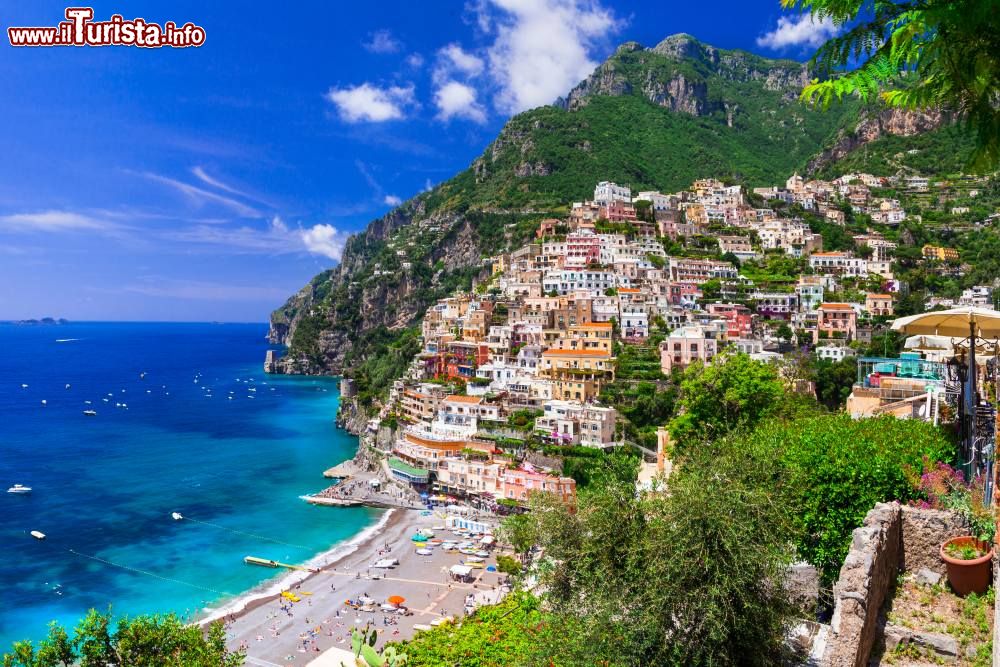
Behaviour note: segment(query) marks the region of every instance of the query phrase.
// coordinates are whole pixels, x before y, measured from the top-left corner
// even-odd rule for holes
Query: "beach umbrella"
[[[968,338],[968,374],[963,401],[965,425],[963,429],[966,441],[965,446],[967,452],[975,454],[976,438],[976,410],[978,399],[976,388],[976,352],[981,340],[994,341],[1000,340],[1000,311],[977,307],[967,306],[938,311],[934,311],[896,319],[891,326],[892,330],[899,331],[911,335],[925,335],[958,337],[963,339]],[[988,488],[988,497],[992,497],[992,490]],[[987,479],[993,482],[991,473]],[[988,468],[993,461],[987,461]]]
[[[387,600],[390,604],[397,605],[401,605],[405,602],[405,598],[398,595],[394,595],[387,598]]]

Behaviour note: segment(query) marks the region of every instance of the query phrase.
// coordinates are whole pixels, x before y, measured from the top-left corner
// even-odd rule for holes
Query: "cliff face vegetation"
[[[362,391],[402,373],[409,359],[399,352],[412,341],[420,316],[433,301],[471,283],[488,270],[483,259],[526,241],[544,216],[564,214],[567,203],[590,198],[596,181],[608,179],[640,189],[679,190],[701,177],[737,179],[750,187],[777,184],[809,163],[817,169],[853,152],[865,142],[893,131],[922,131],[933,119],[910,125],[896,117],[858,120],[862,104],[851,100],[822,113],[800,105],[796,96],[810,75],[805,65],[702,44],[688,35],[673,35],[649,50],[634,42],[623,45],[589,77],[556,103],[514,116],[474,163],[451,179],[401,205],[349,240],[340,265],[317,276],[271,316],[271,341],[289,346],[277,370],[295,373],[342,373],[358,378]]]

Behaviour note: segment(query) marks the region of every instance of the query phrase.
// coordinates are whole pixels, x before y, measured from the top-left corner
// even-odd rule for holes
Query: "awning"
[[[464,565],[456,565],[451,566],[450,570],[451,574],[456,576],[465,577],[470,575],[472,571],[471,567]]]

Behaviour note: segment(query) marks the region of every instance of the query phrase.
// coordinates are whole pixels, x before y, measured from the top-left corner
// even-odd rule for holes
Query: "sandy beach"
[[[469,583],[453,582],[449,573],[451,566],[465,562],[467,557],[456,551],[446,552],[437,547],[431,548],[432,556],[418,555],[411,537],[420,528],[434,529],[436,539],[462,541],[461,537],[441,528],[445,522],[441,513],[425,516],[418,510],[391,509],[384,525],[350,544],[314,559],[310,565],[321,568],[320,572],[288,575],[279,581],[301,599],[293,603],[276,592],[242,599],[212,615],[226,620],[228,644],[232,648],[246,647],[248,665],[306,665],[330,648],[350,649],[350,629],[369,623],[379,631],[378,646],[413,637],[415,625],[429,625],[436,619],[446,616],[458,618],[464,615],[467,601],[479,604],[495,602],[502,594],[501,581],[505,575],[480,569],[474,569]],[[411,613],[407,615],[377,610],[391,596],[400,596]],[[345,604],[347,599],[356,600],[367,596],[375,601],[376,611],[355,610]],[[398,559],[399,564],[390,569],[376,569],[371,566],[382,558]],[[495,554],[491,554],[484,565],[496,564]]]

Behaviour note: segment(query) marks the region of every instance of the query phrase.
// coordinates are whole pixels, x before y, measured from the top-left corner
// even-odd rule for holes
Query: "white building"
[[[535,420],[535,432],[564,445],[579,445],[595,447],[605,447],[615,444],[614,436],[617,414],[614,408],[583,404],[576,401],[550,400],[545,402],[543,407],[544,415]]]
[[[578,290],[601,293],[609,289],[630,285],[630,280],[626,277],[612,271],[592,270],[564,270],[547,272],[543,280],[543,290],[546,294],[555,293],[564,296]]]
[[[649,337],[648,315],[647,312],[637,311],[632,311],[623,311],[621,314],[620,326],[622,334],[625,338],[639,338],[644,339]]]
[[[856,356],[855,351],[849,347],[840,345],[826,345],[815,348],[815,352],[816,356],[821,359],[827,359],[833,361],[840,361],[848,357]]]
[[[654,211],[664,211],[670,209],[670,198],[662,193],[655,191],[644,191],[638,193],[635,198],[635,201],[647,201],[651,202]]]
[[[627,203],[631,203],[632,199],[630,187],[625,186],[621,186],[615,183],[607,181],[601,181],[595,188],[593,202],[605,206],[614,201],[619,201]]]

